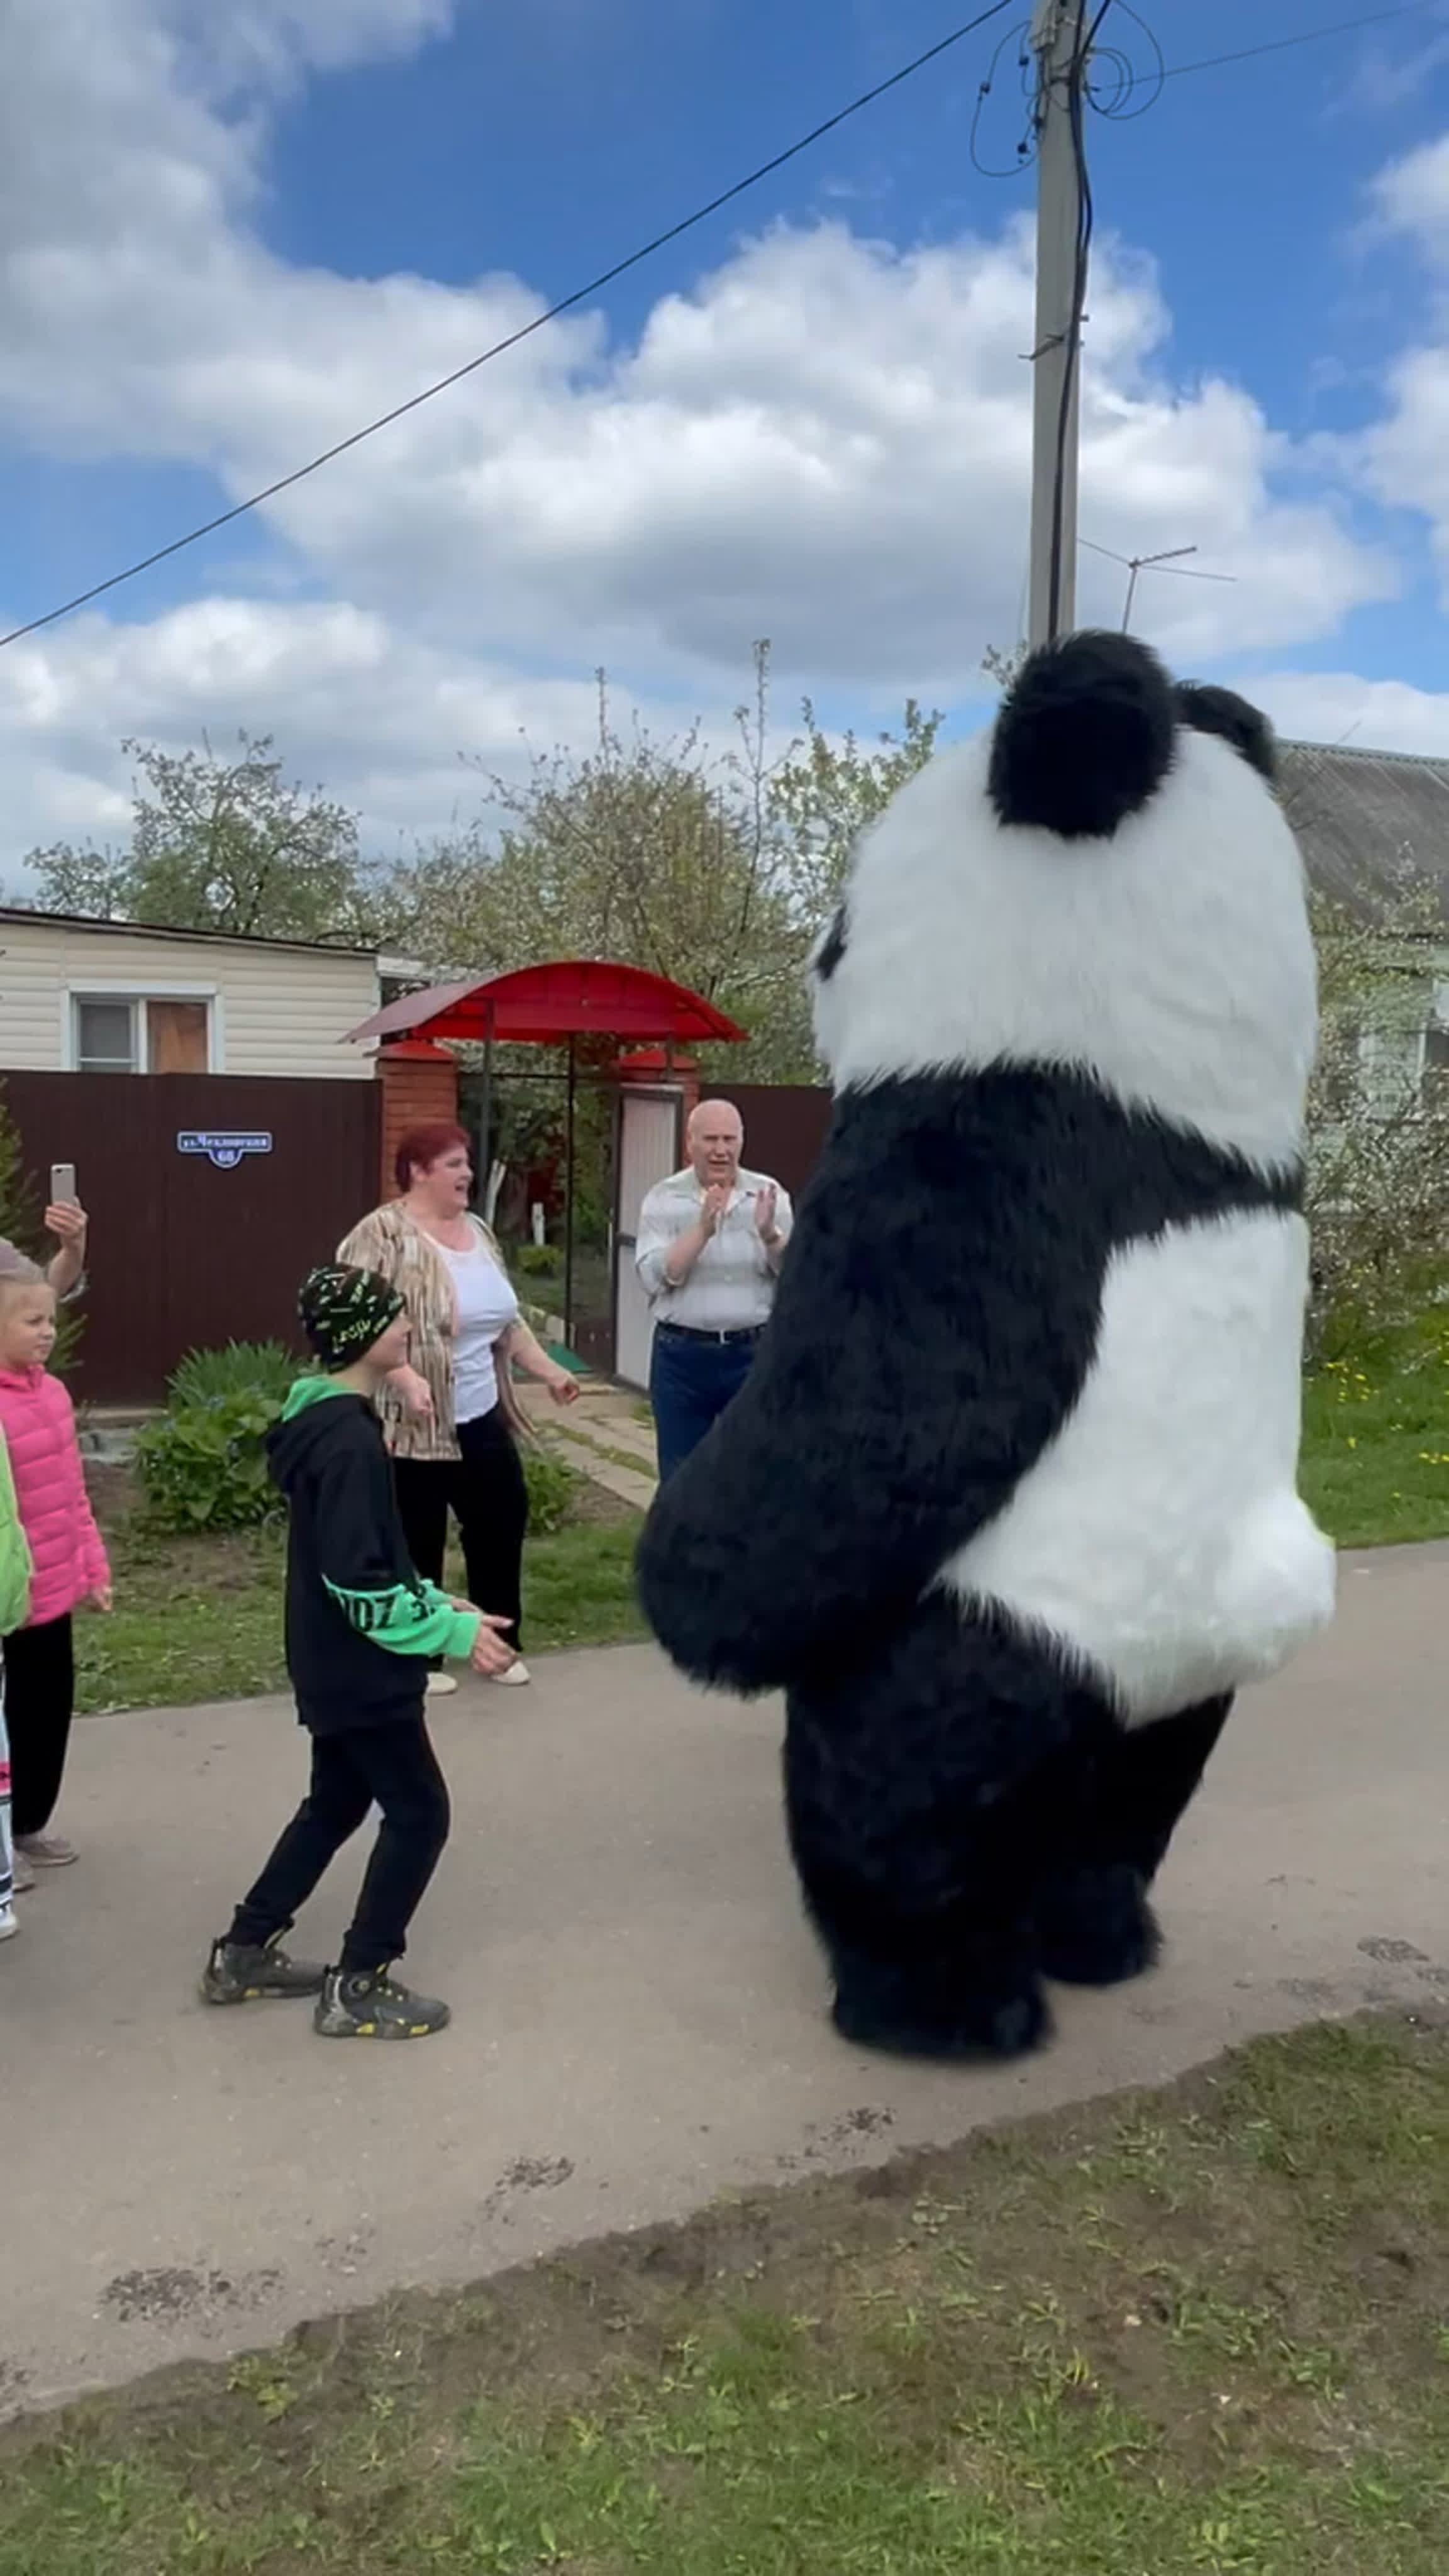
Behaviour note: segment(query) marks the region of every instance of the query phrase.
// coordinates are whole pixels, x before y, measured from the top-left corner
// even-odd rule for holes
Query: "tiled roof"
[[[1285,806],[1302,846],[1310,879],[1330,895],[1350,905],[1390,890],[1406,869],[1441,886],[1449,920],[1449,755],[1443,758],[1282,740],[1279,745],[1281,789]]]

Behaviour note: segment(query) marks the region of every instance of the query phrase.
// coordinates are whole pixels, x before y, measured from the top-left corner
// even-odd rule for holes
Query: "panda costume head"
[[[1295,1493],[1307,1242],[1301,1211],[1304,1098],[1316,1040],[1315,974],[1299,852],[1276,797],[1270,728],[1228,691],[1174,686],[1152,653],[1127,637],[1085,634],[1029,658],[987,735],[932,760],[860,840],[842,905],[814,959],[818,1034],[837,1098],[829,1141],[799,1210],[773,1319],[745,1389],[657,1499],[639,1551],[643,1602],[664,1647],[698,1679],[746,1693],[785,1688],[787,1811],[796,1866],[833,1969],[836,2022],[853,2039],[937,2055],[1013,2052],[1047,2031],[1044,1978],[1111,1983],[1150,1964],[1158,1939],[1146,1892],[1240,1686],[1274,1672],[1332,1613],[1332,1553]]]

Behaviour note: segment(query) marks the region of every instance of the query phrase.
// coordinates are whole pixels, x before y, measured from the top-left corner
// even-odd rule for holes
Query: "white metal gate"
[[[619,1094],[619,1137],[616,1163],[615,1288],[615,1376],[641,1390],[648,1387],[652,1324],[649,1306],[636,1274],[635,1257],[640,1214],[647,1191],[681,1166],[683,1097],[680,1090],[625,1086]]]

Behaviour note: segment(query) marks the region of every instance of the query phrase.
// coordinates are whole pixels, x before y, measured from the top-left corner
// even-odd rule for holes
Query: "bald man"
[[[664,1481],[700,1441],[745,1380],[773,1304],[775,1282],[793,1221],[788,1194],[773,1179],[741,1167],[745,1131],[738,1111],[728,1102],[704,1101],[691,1114],[687,1131],[690,1164],[654,1187],[643,1200],[635,1263],[655,1317],[650,1379],[660,1481]]]

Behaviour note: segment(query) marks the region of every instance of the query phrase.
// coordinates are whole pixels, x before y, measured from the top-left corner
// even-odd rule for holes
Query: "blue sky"
[[[598,300],[310,484],[0,659],[0,754],[9,784],[6,864],[37,839],[117,829],[126,811],[122,740],[266,728],[298,769],[358,802],[381,843],[445,827],[472,793],[462,755],[508,764],[519,742],[582,738],[597,665],[654,720],[728,717],[759,633],[774,639],[781,724],[806,688],[832,722],[886,722],[909,688],[975,722],[981,647],[1014,634],[1025,560],[1031,176],[982,176],[969,148],[979,83],[997,57],[978,137],[983,158],[1010,164],[1022,119],[1012,12]],[[940,0],[676,0],[237,0],[221,24],[202,0],[18,0],[17,159],[1,184],[14,253],[0,321],[0,441],[12,511],[0,611],[17,623],[242,495],[602,268],[950,28]],[[1175,79],[1132,121],[1093,117],[1089,137],[1098,219],[1084,419],[1081,528],[1121,553],[1191,543],[1224,584],[1144,580],[1139,623],[1180,664],[1249,680],[1287,729],[1449,752],[1441,593],[1449,552],[1449,10],[1442,0],[1393,22]],[[1164,0],[1144,12],[1171,67],[1349,16],[1351,0]],[[1116,569],[1083,558],[1082,613],[1120,611]],[[1153,51],[1142,25],[1114,7],[1102,32],[1146,75]]]

